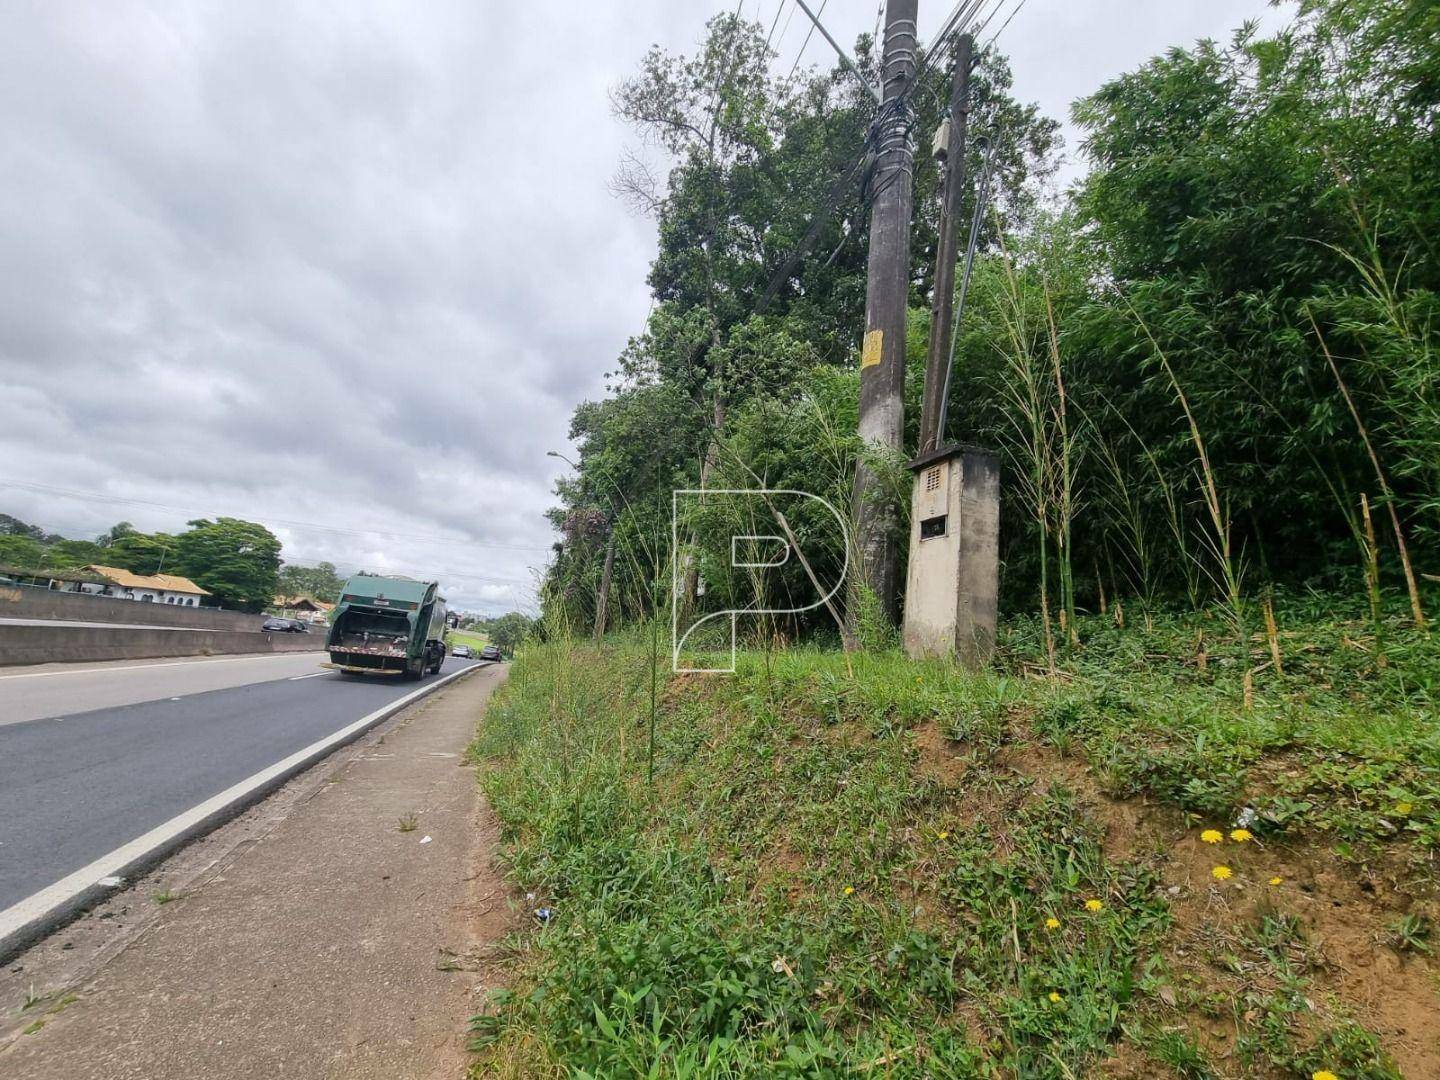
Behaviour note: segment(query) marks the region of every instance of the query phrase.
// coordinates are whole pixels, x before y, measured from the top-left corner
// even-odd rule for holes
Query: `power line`
[[[978,22],[973,33],[978,37],[1005,5],[1006,0],[995,0],[994,5],[982,21]]]
[[[775,42],[775,47],[778,52],[788,33],[788,30],[795,13],[796,7],[792,2],[789,14],[786,19],[785,23],[780,32],[780,36]],[[782,9],[786,0],[782,0]]]
[[[967,22],[977,17],[990,0],[959,0],[946,19],[900,94],[886,103],[877,114],[867,133],[860,157],[838,180],[812,218],[809,230],[769,281],[754,312],[761,314],[807,253],[856,174],[873,148],[877,132],[891,119],[890,112],[905,107],[905,102],[923,78],[937,55],[943,55],[951,38],[963,31]],[[881,187],[869,193],[862,205],[868,205],[896,180],[897,174],[892,174]],[[1027,0],[1020,0],[990,42],[994,41],[1024,5]],[[809,33],[787,79],[794,76],[810,38]],[[994,8],[981,25],[981,30],[1004,5],[1005,0],[996,0]],[[877,34],[884,1],[880,0],[877,10]],[[825,9],[825,0],[816,15],[817,21]],[[816,26],[812,22],[811,35]]]
[[[925,50],[925,55],[902,92],[901,96],[907,96],[920,83],[936,56],[943,54],[953,36],[962,31],[965,23],[972,19],[987,0],[960,0],[942,25],[935,38]]]
[[[999,29],[986,43],[984,47],[986,49],[993,45],[997,38],[1003,34],[1005,30],[1024,7],[1028,0],[1019,0],[1016,6]]]
[[[445,544],[462,547],[535,552],[549,550],[540,546],[495,544],[427,534],[410,534],[378,529],[354,529],[284,518],[265,516],[265,522],[316,531],[343,535],[370,536]],[[108,495],[97,492],[88,492],[32,482],[0,478],[0,485],[95,502],[148,507],[184,514],[209,515],[211,511],[141,499]]]
[[[841,66],[848,72],[871,94],[877,105],[883,104],[883,96],[879,88],[873,86],[845,51],[824,26],[818,14],[812,12],[804,0],[795,0],[796,4],[803,10],[811,21],[813,30],[818,29],[827,42],[837,54]],[[823,12],[825,4],[822,0],[821,11]],[[797,56],[797,66],[801,57]]]
[[[797,56],[790,72],[787,76],[787,81],[793,77],[802,59],[815,30],[816,23],[825,10],[828,0],[823,0],[815,18],[817,20],[812,23],[804,41]]]
[[[936,57],[943,55],[951,38],[964,31],[966,23],[977,18],[980,12],[991,0],[961,0],[944,22],[936,38],[927,48],[924,57],[900,96],[905,98],[916,89]],[[977,35],[1004,6],[1006,0],[995,0],[994,6],[977,28],[970,31],[973,35]],[[990,38],[985,47],[989,47],[1024,5],[1027,0],[1020,0],[996,34]],[[871,193],[868,198],[872,201],[896,180],[893,175],[882,187]],[[977,57],[982,50],[977,50]]]
[[[776,10],[775,16],[766,39],[766,49],[769,49],[774,32],[780,16],[784,9],[785,0],[780,0]]]
[[[813,216],[808,231],[770,279],[753,313],[763,314],[778,291],[791,276],[818,237],[833,211],[874,148],[878,134],[891,119],[891,113],[906,107],[905,102],[936,54],[942,52],[949,38],[955,34],[961,25],[984,5],[985,0],[960,0],[944,22],[936,41],[927,50],[923,62],[916,69],[900,94],[883,105],[869,127],[858,159],[838,178]],[[793,76],[828,0],[823,1],[787,79]],[[893,174],[882,187],[872,192],[862,205],[872,201],[896,180]],[[877,36],[884,0],[880,0],[877,10]],[[797,4],[790,9],[793,16]]]

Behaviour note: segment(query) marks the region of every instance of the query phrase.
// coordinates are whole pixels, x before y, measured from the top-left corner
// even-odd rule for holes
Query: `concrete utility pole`
[[[910,258],[909,245],[912,204],[913,151],[908,104],[898,100],[908,87],[916,66],[916,24],[918,0],[887,0],[881,77],[882,99],[871,212],[867,278],[866,328],[862,348],[858,431],[863,441],[894,451],[901,450],[903,435],[903,393]],[[898,617],[898,546],[893,515],[883,504],[884,496],[876,476],[862,463],[858,464],[854,492],[854,512],[860,581],[872,590],[892,624]],[[853,627],[858,605],[850,603],[848,617]]]
[[[948,657],[970,670],[980,670],[989,662],[995,638],[998,591],[999,472],[996,456],[982,449],[945,442],[946,399],[954,353],[954,305],[958,219],[965,168],[964,161],[973,37],[966,33],[957,43],[939,242],[921,424],[920,455],[908,465],[914,474],[905,616],[902,639],[910,657]],[[972,246],[983,209],[990,166],[988,150],[978,186],[971,235]],[[967,254],[966,275],[961,287],[961,304],[971,265]]]
[[[942,400],[951,350],[959,217],[966,167],[965,159],[973,44],[973,35],[966,33],[959,36],[956,46],[950,108],[950,128],[945,163],[945,183],[943,191],[931,318],[929,350],[925,372],[919,450],[922,456],[938,448],[944,433],[939,430],[943,414]]]

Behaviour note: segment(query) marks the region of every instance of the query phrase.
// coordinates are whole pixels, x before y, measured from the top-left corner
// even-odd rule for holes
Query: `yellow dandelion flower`
[[[1275,876],[1269,879],[1268,884],[1271,886],[1279,886],[1282,882],[1283,879],[1279,876]]]
[[[1253,839],[1253,835],[1248,829],[1238,828],[1231,831],[1229,835],[1231,840],[1237,843],[1242,843],[1247,842]]]
[[[1229,866],[1217,865],[1211,870],[1212,877],[1217,880],[1224,881],[1230,879],[1233,873]]]
[[[1338,1076],[1329,1070],[1317,1070],[1312,1075],[1312,1080],[1339,1080]]]
[[[949,834],[948,831],[942,830],[936,834],[937,838],[942,841],[948,838]]]
[[[1056,991],[1051,991],[1048,996],[1049,1000],[1053,1003],[1059,1003],[1062,999],[1062,995]]]
[[[1400,816],[1407,816],[1413,811],[1413,805],[1409,802],[1402,801],[1397,803],[1394,808],[1394,812]]]
[[[1052,931],[1058,929],[1061,925],[1060,920],[1052,916],[1046,919],[1044,925],[1047,930]]]
[[[1084,907],[1091,912],[1100,912],[1103,908],[1103,902],[1098,899],[1093,898],[1085,900]]]
[[[1217,844],[1223,841],[1223,835],[1219,830],[1213,829],[1206,829],[1201,834],[1201,840],[1208,844]]]
[[[846,885],[843,890],[843,895],[847,896],[851,895],[855,891],[853,886]]]

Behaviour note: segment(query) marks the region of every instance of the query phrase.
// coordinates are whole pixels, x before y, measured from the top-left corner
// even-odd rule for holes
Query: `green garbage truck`
[[[332,614],[327,643],[331,667],[350,673],[416,678],[439,671],[446,654],[444,640],[447,623],[446,601],[439,594],[439,583],[358,573],[347,581]]]

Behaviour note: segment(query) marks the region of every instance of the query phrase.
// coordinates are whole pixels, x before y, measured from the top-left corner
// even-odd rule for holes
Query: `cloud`
[[[56,530],[94,534],[119,517],[174,530],[189,516],[228,513],[273,523],[292,559],[441,572],[456,603],[495,610],[534,600],[531,568],[544,562],[552,537],[543,517],[557,465],[544,451],[565,445],[570,410],[601,390],[601,376],[644,317],[652,230],[617,207],[604,185],[623,142],[602,91],[642,54],[646,18],[663,27],[659,4],[583,14],[560,2],[520,11],[476,5],[146,3],[25,5],[9,11],[0,50],[4,144],[0,149],[0,268],[8,285],[0,296],[0,476],[133,503],[0,487],[6,510]],[[450,538],[446,543],[275,525],[277,519]]]
[[[441,577],[455,606],[493,611],[534,603],[533,578],[554,537],[542,516],[560,465],[544,451],[565,446],[570,410],[602,391],[602,375],[645,317],[654,225],[626,213],[605,186],[631,137],[610,115],[606,90],[632,71],[651,42],[689,49],[718,6],[650,1],[580,5],[564,0],[505,5],[473,2],[73,2],[8,4],[0,44],[0,416],[0,510],[72,535],[95,534],[122,517],[144,528],[180,529],[188,517],[230,514],[272,524],[292,561],[395,568]],[[1259,3],[1225,3],[1204,17],[1153,4],[1034,0],[1006,34],[1016,51],[1017,91],[1059,112],[1072,96],[1173,41],[1223,29]],[[872,9],[851,3],[826,16],[843,42],[870,28]],[[786,71],[804,37],[805,19],[791,11],[775,30]],[[770,26],[776,0],[743,8]],[[805,59],[829,64],[828,48],[814,36]],[[922,32],[943,16],[922,10]]]

